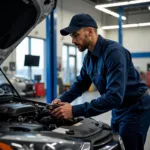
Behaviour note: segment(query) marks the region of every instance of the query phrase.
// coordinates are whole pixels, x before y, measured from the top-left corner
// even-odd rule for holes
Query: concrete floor
[[[86,93],[85,93],[80,97],[75,100],[72,104],[73,105],[84,103],[84,102],[89,101],[100,96],[98,92],[88,92]],[[97,120],[104,122],[110,125],[111,116],[111,112],[109,110],[109,112],[93,117],[94,118]],[[147,139],[145,145],[145,149],[143,150],[150,150],[150,127],[149,129]],[[46,102],[45,98],[37,98],[33,100],[40,101]]]

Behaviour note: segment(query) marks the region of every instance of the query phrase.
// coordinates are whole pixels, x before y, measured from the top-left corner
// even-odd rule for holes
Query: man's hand
[[[52,103],[53,104],[59,104],[57,103],[61,102],[61,100],[57,98],[58,99],[53,100]]]
[[[72,107],[69,103],[65,102],[61,102],[57,103],[60,105],[58,108],[54,109],[51,113],[51,115],[57,118],[66,119],[71,119],[73,117],[72,112]]]

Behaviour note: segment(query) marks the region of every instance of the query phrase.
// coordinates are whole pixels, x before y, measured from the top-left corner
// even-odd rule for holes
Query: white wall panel
[[[150,58],[134,58],[132,59],[135,66],[135,67],[139,69],[139,71],[147,72],[147,64],[150,64]]]
[[[123,24],[128,24],[137,23],[150,22],[150,13],[144,13],[140,14],[136,14],[128,15],[123,15],[127,18],[124,22],[123,20]],[[106,26],[113,25],[118,25],[118,18],[112,16],[107,14],[103,13],[103,26],[104,26],[108,25]]]
[[[123,29],[123,45],[131,52],[150,52],[150,27],[139,27],[137,28],[133,28]],[[113,40],[118,41],[118,30],[109,30],[111,31],[106,31],[105,36],[105,37]]]
[[[29,36],[33,37],[46,39],[46,19],[43,20],[43,21],[30,32]]]

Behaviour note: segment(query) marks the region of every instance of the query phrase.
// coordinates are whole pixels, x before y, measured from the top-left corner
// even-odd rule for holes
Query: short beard
[[[85,34],[85,38],[84,45],[81,46],[80,44],[79,47],[80,45],[80,49],[78,48],[80,52],[82,52],[89,48],[91,42],[88,36]]]
[[[87,48],[87,46],[80,46],[80,49],[78,46],[79,51],[82,52],[86,50]]]

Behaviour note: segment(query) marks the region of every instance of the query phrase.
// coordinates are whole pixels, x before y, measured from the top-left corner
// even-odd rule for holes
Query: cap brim
[[[80,29],[82,28],[80,27],[73,27],[69,26],[71,27],[67,27],[65,28],[60,30],[61,35],[65,36],[75,32],[79,30]]]

